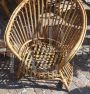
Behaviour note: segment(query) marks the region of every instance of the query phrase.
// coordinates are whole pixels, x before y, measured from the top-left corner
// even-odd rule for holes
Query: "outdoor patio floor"
[[[13,65],[12,60],[12,59],[7,56],[5,57],[4,55],[0,54],[0,94],[68,94],[68,92],[64,90],[66,89],[61,89],[61,88],[57,86],[58,87],[55,87],[57,83],[57,82],[52,83],[52,81],[45,81],[42,83],[32,80],[28,79],[31,77],[26,76],[22,78],[18,81],[15,81],[15,72],[17,69],[18,63],[16,60]],[[86,37],[84,41],[83,45],[79,51],[78,52],[74,59],[72,61],[74,64],[74,75],[73,80],[70,86],[70,94],[90,94],[90,7],[86,5],[85,6],[87,12],[88,22],[88,27]],[[4,17],[4,21],[0,14],[0,31],[1,39],[4,37],[2,37],[4,30],[5,32],[5,27],[7,23],[7,21]]]

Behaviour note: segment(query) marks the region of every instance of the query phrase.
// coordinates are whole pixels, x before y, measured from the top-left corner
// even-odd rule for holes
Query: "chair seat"
[[[55,79],[59,78],[60,81],[60,74],[59,69],[60,71],[59,65],[61,61],[63,58],[64,56],[64,59],[66,54],[62,50],[62,49],[60,49],[60,44],[56,41],[48,39],[41,39],[37,40],[29,41],[29,44],[27,41],[27,45],[25,42],[26,46],[25,44],[21,50],[22,52],[22,56],[23,60],[21,66],[20,64],[21,69],[18,71],[22,70],[20,71],[23,71],[23,73],[26,73],[30,75],[31,77],[35,77],[41,79],[46,79],[50,78],[51,79]],[[68,69],[70,68],[69,72],[71,76],[72,72],[72,70],[71,72],[72,68],[70,64],[67,66],[67,65],[63,67],[66,68],[65,67],[69,67]],[[63,49],[64,50],[65,50],[65,45]],[[67,75],[64,73],[65,76],[69,76]],[[64,68],[60,69],[63,70],[63,69]],[[58,45],[59,45],[59,46],[55,46]],[[66,72],[65,70],[63,71]]]
[[[48,40],[42,39],[41,40],[37,40],[33,41],[27,45],[27,50],[25,51],[23,55],[24,55],[23,58],[24,63],[25,61],[25,65],[26,65],[28,70],[40,72],[41,70],[42,72],[51,71],[57,69],[60,62],[63,56],[63,54],[61,50],[57,47],[56,49],[55,45],[55,41],[51,40],[53,41],[46,39]]]

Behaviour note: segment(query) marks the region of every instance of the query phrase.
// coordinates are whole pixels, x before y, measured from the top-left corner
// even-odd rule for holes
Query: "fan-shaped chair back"
[[[49,71],[54,69],[56,65],[60,67],[64,65],[71,60],[71,59],[76,53],[80,47],[83,41],[85,35],[86,29],[86,14],[80,0],[23,0],[15,10],[10,19],[6,29],[5,38],[7,44],[11,50],[20,60],[24,62],[24,65],[28,65],[27,67],[33,66],[30,70],[33,70],[33,67],[37,70],[43,71],[47,70]]]
[[[6,30],[6,41],[10,48],[15,54],[19,59],[22,59],[21,54],[20,52],[23,44],[29,40],[31,40],[31,41],[36,39],[47,40],[52,44],[55,42],[54,45],[59,47],[60,48],[64,47],[62,46],[67,46],[66,50],[69,52],[68,55],[68,57],[71,53],[74,54],[75,52],[82,42],[82,41],[84,38],[86,27],[86,17],[85,12],[79,0],[23,0],[23,1],[17,8],[12,15]],[[72,50],[73,49],[75,50]]]

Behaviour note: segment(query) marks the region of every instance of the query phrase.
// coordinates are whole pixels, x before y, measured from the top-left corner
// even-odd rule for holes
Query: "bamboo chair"
[[[86,13],[82,5],[79,0],[23,0],[15,10],[10,19],[7,26],[5,34],[5,40],[7,44],[10,49],[17,57],[21,62],[19,68],[17,72],[17,77],[19,78],[21,74],[27,74],[31,76],[32,77],[39,79],[59,80],[63,83],[67,90],[69,90],[69,86],[73,76],[73,68],[72,64],[70,64],[71,59],[72,59],[80,47],[84,39],[86,31]]]

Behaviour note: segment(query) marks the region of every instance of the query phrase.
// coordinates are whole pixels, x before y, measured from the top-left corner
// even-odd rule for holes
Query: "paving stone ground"
[[[0,54],[0,94],[69,94],[64,90],[66,89],[63,89],[56,87],[57,82],[56,81],[53,85],[53,83],[48,81],[46,83],[46,81],[42,83],[34,82],[36,81],[32,81],[30,80],[29,82],[29,77],[27,76],[23,77],[21,80],[17,81],[14,80],[15,74],[14,74],[9,71],[13,70],[10,68],[12,68],[10,64],[10,60],[12,60],[8,57],[4,57],[6,56]],[[70,87],[70,94],[90,94],[90,6],[86,5],[84,5],[87,10],[88,24],[87,34],[84,42],[83,45],[73,60],[74,66],[74,75],[73,80]],[[6,20],[2,20],[0,19],[1,20],[0,24],[0,28],[1,32],[0,34],[3,35],[4,29],[5,31],[6,22],[7,22]],[[18,65],[17,62],[14,62],[14,65]],[[17,67],[15,66],[14,66],[15,68]],[[3,26],[4,24],[4,28]],[[0,37],[2,38],[4,37]]]

